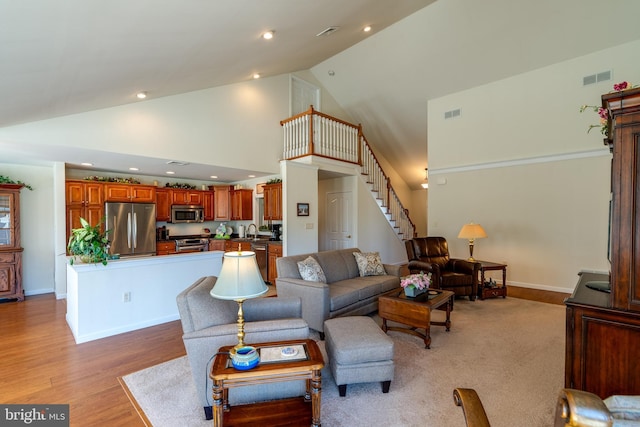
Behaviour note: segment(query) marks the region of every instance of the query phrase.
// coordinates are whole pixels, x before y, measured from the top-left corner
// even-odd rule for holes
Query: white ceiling
[[[427,161],[427,134],[426,111],[428,100],[640,38],[640,2],[636,0],[483,0],[243,0],[32,0],[26,1],[0,0],[0,127],[136,102],[135,93],[143,89],[155,98],[248,80],[255,71],[267,77],[310,68],[355,123],[362,123],[366,137],[413,188],[419,188]],[[81,161],[85,154],[54,147],[47,151],[0,142],[1,162]],[[207,165],[190,165],[186,178],[207,179],[214,171]],[[230,181],[242,179],[251,171],[219,170]],[[115,170],[132,163],[105,152]],[[259,35],[270,29],[276,30],[276,39],[266,43]],[[326,38],[315,35],[332,25],[341,28]],[[147,168],[144,162],[158,164],[157,159],[138,158],[135,162]],[[361,30],[366,25],[373,25],[373,31],[365,35]],[[149,173],[163,176],[165,168]]]
[[[0,127],[115,106],[138,101],[135,96],[138,91],[146,91],[155,98],[249,80],[255,73],[271,76],[307,69],[355,44],[435,0],[320,0],[113,0],[105,1],[83,0],[32,0],[28,1],[0,0]],[[0,142],[2,161],[36,162],[50,160],[78,163],[89,157],[78,149],[70,150],[58,146],[45,151]],[[191,164],[179,171],[182,178],[209,180],[214,173],[227,181],[246,179],[248,172]],[[164,175],[163,162],[142,158],[132,159],[101,152],[101,163],[113,165],[112,171],[134,163],[150,174]],[[266,30],[275,30],[276,38],[268,43],[260,37]],[[340,27],[332,35],[320,37],[315,35],[332,26]],[[374,29],[367,34],[361,30],[369,24]]]

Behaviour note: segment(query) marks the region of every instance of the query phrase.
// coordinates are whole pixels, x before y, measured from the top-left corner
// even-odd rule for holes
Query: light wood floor
[[[65,319],[66,309],[65,300],[56,300],[52,294],[27,297],[24,302],[0,302],[0,323],[3,329],[0,357],[2,369],[0,373],[0,402],[7,404],[70,404],[70,426],[123,426],[132,427],[144,425],[123,391],[116,378],[186,354],[181,338],[182,332],[180,322],[176,321],[116,336],[76,345]],[[511,287],[508,296],[559,304],[569,295]]]

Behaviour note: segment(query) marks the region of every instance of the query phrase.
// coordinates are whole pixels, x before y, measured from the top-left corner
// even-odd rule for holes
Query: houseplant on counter
[[[412,274],[402,279],[400,284],[404,289],[405,295],[408,297],[414,297],[419,295],[427,291],[431,282],[431,273],[430,273],[421,272],[417,274]]]
[[[85,263],[101,263],[106,266],[109,258],[108,250],[109,246],[109,241],[107,237],[108,230],[103,233],[101,229],[102,220],[96,226],[91,226],[84,218],[80,218],[81,228],[73,229],[67,247],[69,254],[72,255],[69,261],[72,266],[76,257]]]

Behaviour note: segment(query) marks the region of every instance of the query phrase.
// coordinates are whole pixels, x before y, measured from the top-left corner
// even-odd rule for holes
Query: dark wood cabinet
[[[268,280],[271,284],[275,285],[275,281],[277,277],[276,260],[277,258],[282,257],[283,252],[281,243],[268,243],[268,263],[267,272]]]
[[[171,189],[171,195],[172,205],[196,205],[201,206],[203,203],[202,191],[195,190],[179,189]]]
[[[24,294],[22,286],[22,256],[23,248],[21,247],[20,230],[20,191],[24,185],[18,184],[0,184],[0,299],[16,299],[20,301],[24,300]]]
[[[158,188],[156,191],[156,221],[162,221],[166,222],[171,220],[171,190],[166,188]]]
[[[209,242],[209,246],[208,250],[211,251],[225,251],[226,244],[227,240],[223,239],[210,239]]]
[[[275,184],[268,184],[264,185],[264,220],[282,220],[282,183],[277,183]]]
[[[104,185],[105,196],[103,201],[108,202],[128,202],[151,203],[155,202],[156,194],[156,187],[148,185],[119,183],[108,183]]]
[[[231,219],[230,198],[231,186],[213,186],[214,196],[214,220],[218,221]]]
[[[231,220],[253,220],[253,190],[248,189],[231,190]]]
[[[213,191],[203,191],[202,199],[203,203],[204,213],[204,221],[213,221],[215,218],[215,197]]]
[[[629,395],[640,395],[640,364],[636,363],[640,351],[640,196],[640,88],[602,95],[603,106],[609,110],[611,122],[610,126],[612,138],[608,141],[613,155],[611,170],[611,215],[610,232],[611,268],[610,275],[598,275],[583,273],[573,294],[567,301],[565,387],[588,391],[604,398],[614,394]],[[595,282],[609,282],[610,294],[592,289]]]
[[[177,254],[176,253],[176,245],[175,241],[157,241],[156,244],[156,255],[160,256],[165,255]]]

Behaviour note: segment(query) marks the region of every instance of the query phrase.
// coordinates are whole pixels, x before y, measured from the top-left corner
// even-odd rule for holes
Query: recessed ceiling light
[[[135,167],[130,167],[129,170],[132,171],[139,171],[139,168]]]
[[[254,78],[252,79],[258,79],[262,76],[258,73],[254,73],[252,77]]]
[[[266,31],[266,32],[262,34],[262,38],[266,40],[271,40],[274,36],[275,31],[273,30],[269,30],[271,31]]]
[[[176,173],[173,171],[168,171],[167,170],[166,174],[172,175]]]
[[[249,178],[254,178],[257,176],[250,174],[252,175],[248,175]]]
[[[210,178],[215,179],[219,178],[217,177],[219,176],[213,175],[211,176],[210,177]]]
[[[363,29],[364,32],[370,32],[372,28],[372,27],[367,25],[367,27],[366,25]]]
[[[88,162],[84,162],[82,163],[81,164],[81,165],[86,166],[93,166],[93,163]]]
[[[138,92],[136,95],[137,98],[140,99],[145,99],[147,96],[147,92],[143,92],[145,91],[141,92]]]

